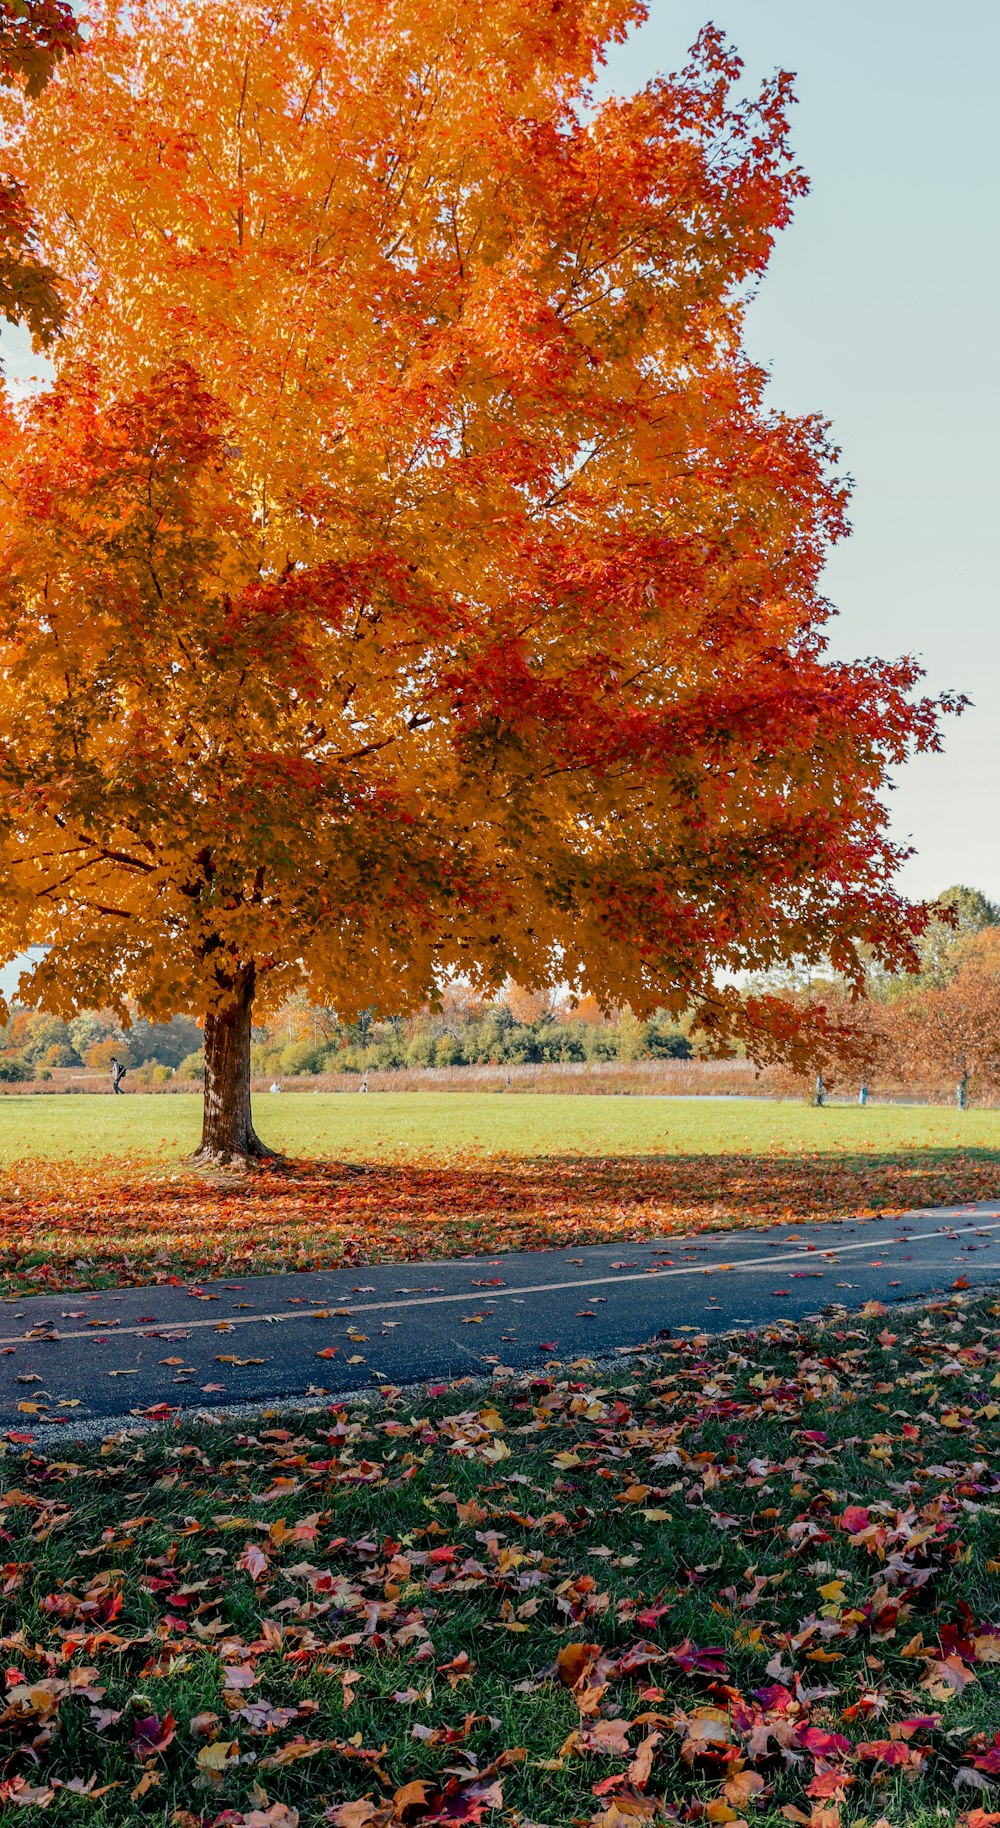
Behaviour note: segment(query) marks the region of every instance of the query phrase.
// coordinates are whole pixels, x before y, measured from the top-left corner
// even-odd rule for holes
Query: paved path
[[[1000,1204],[946,1208],[854,1222],[672,1237],[666,1240],[412,1264],[390,1263],[310,1273],[0,1301],[0,1435],[24,1435],[65,1418],[65,1437],[72,1438],[74,1423],[154,1409],[209,1409],[229,1403],[317,1395],[373,1384],[489,1374],[499,1364],[517,1368],[614,1352],[687,1329],[715,1333],[814,1314],[833,1302],[856,1310],[869,1300],[892,1302],[1000,1280]]]

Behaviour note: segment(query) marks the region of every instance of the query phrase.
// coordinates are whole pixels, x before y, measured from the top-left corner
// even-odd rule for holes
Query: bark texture
[[[274,1157],[275,1153],[260,1140],[254,1129],[251,1110],[250,1055],[252,1009],[255,984],[254,967],[250,966],[234,981],[232,1002],[206,1017],[204,1034],[205,1070],[203,1134],[194,1160],[215,1165],[242,1165]]]

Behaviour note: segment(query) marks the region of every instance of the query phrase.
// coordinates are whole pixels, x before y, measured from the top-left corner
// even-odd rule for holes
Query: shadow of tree
[[[9,1291],[94,1285],[335,1266],[342,1263],[478,1254],[663,1236],[683,1231],[812,1222],[871,1213],[1000,1199],[1000,1157],[989,1151],[930,1148],[901,1155],[865,1154],[511,1158],[468,1156],[449,1161],[399,1160],[366,1166],[340,1161],[313,1161],[264,1167],[239,1177],[142,1170],[135,1166],[70,1169],[66,1164],[21,1164],[5,1193],[0,1282]]]

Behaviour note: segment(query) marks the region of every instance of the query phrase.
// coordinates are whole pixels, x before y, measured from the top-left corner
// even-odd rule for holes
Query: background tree
[[[38,341],[49,343],[59,326],[62,314],[54,270],[39,258],[34,244],[33,225],[19,182],[0,173],[0,313],[10,322],[25,321]],[[72,7],[63,0],[0,0],[0,87],[11,88],[33,99],[38,96],[61,59],[80,47],[79,31]]]
[[[877,1085],[892,1081],[950,1092],[967,1073],[975,1093],[1000,1090],[1000,930],[997,907],[980,890],[958,884],[942,892],[931,906],[936,913],[917,942],[920,970],[909,975],[890,977],[880,970],[869,970],[870,996],[854,1001],[849,982],[817,983],[810,988],[790,986],[783,992],[793,1005],[811,996],[819,998],[837,1044],[829,1051],[825,1068],[830,1086],[844,1079],[836,1058],[839,1052],[855,1085],[861,1072]],[[780,1077],[782,1089],[803,1083],[801,1073]]]
[[[547,986],[539,989],[530,989],[510,980],[504,989],[504,1001],[516,1023],[535,1023],[553,1017],[555,1010],[555,1000],[552,992]]]
[[[980,891],[967,885],[958,884],[946,889],[937,899],[937,906],[950,911],[951,919],[936,918],[928,926],[919,943],[920,973],[917,979],[904,980],[901,987],[911,991],[916,987],[941,988],[950,981],[960,969],[968,940],[996,928],[1000,918],[1000,909]]]
[[[837,663],[826,652],[820,574],[847,502],[822,420],[773,412],[741,343],[745,301],[806,183],[788,151],[786,75],[745,100],[738,58],[708,29],[683,73],[593,107],[590,85],[607,45],[643,15],[639,0],[363,0],[345,13],[313,0],[222,8],[195,0],[98,10],[87,55],[66,67],[25,116],[7,108],[12,151],[47,256],[65,277],[69,316],[54,389],[1,431],[0,939],[49,947],[25,993],[60,1011],[132,998],[151,1020],[182,1010],[205,1016],[205,1158],[242,1160],[263,1152],[249,1114],[250,1015],[301,988],[345,1017],[417,1007],[452,973],[484,993],[510,977],[530,991],[558,981],[636,1013],[687,1011],[713,1043],[740,1039],[762,1057],[801,1049],[810,1021],[768,996],[743,998],[725,975],[818,956],[860,988],[866,947],[889,968],[910,965],[925,916],[898,897],[882,799],[888,768],[937,741],[938,705],[913,699],[915,663]]]
[[[902,1079],[957,1082],[968,1075],[974,1093],[1000,1090],[1000,929],[992,925],[966,934],[952,947],[948,970],[920,987],[915,995],[893,998],[881,1009],[872,1004],[876,1022],[884,1037],[884,1056],[890,1069]]]
[[[868,958],[868,989],[875,1000],[884,1003],[921,996],[929,989],[942,988],[954,977],[962,965],[967,944],[978,935],[996,931],[1000,920],[1000,908],[980,890],[965,884],[956,884],[942,891],[930,906],[930,919],[917,941],[918,970],[904,975],[890,973],[876,957]]]

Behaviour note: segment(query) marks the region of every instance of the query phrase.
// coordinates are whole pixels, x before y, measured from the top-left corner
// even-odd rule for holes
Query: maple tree
[[[761,1057],[802,1047],[803,1022],[770,997],[741,998],[726,975],[816,953],[860,986],[865,950],[890,968],[911,965],[924,914],[896,895],[883,800],[887,770],[914,748],[936,747],[940,704],[914,699],[915,663],[835,662],[825,647],[821,567],[847,507],[824,421],[774,411],[741,341],[745,301],[806,183],[788,148],[786,74],[744,99],[737,56],[708,28],[682,73],[598,105],[590,86],[607,47],[644,15],[638,0],[468,0],[218,8],[189,0],[98,8],[87,47],[28,109],[6,107],[13,155],[46,254],[64,277],[68,322],[53,388],[1,427],[0,932],[8,947],[47,946],[26,994],[63,1013],[87,1003],[205,1017],[205,1158],[258,1156],[249,1097],[250,1014],[301,989],[341,1014],[414,1008],[455,972],[481,992],[511,977],[530,990],[557,981],[636,1011],[687,1009],[714,1040],[742,1037]]]
[[[39,341],[49,342],[59,326],[62,316],[54,270],[39,258],[33,244],[33,225],[20,184],[0,173],[0,313],[11,322],[25,321]],[[64,0],[0,0],[0,86],[22,90],[30,98],[38,97],[60,60],[80,47],[78,25],[71,6]]]

